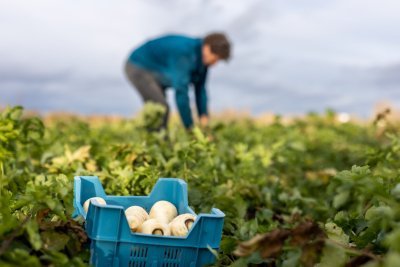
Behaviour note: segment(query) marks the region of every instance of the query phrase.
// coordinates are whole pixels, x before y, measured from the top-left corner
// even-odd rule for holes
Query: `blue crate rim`
[[[224,218],[225,214],[221,210],[217,208],[211,208],[210,213],[201,213],[197,214],[192,210],[188,204],[187,199],[185,199],[185,205],[187,205],[192,214],[196,215],[196,219],[193,224],[193,225],[186,236],[164,236],[154,235],[139,233],[131,231],[131,235],[142,236],[148,238],[155,238],[170,239],[183,240],[187,239],[190,235],[192,231],[197,225],[201,217],[218,218]],[[90,199],[91,204],[88,209],[87,214],[83,209],[83,207],[75,197],[75,195],[80,199],[80,191],[75,191],[75,182],[74,183],[74,206],[79,210],[81,214],[74,213],[75,216],[82,216],[86,221],[86,217],[90,210],[92,205],[102,209],[119,209],[123,214],[126,220],[127,220],[126,216],[124,212],[125,210],[123,206],[119,205],[104,204],[100,204],[97,199]],[[164,180],[177,182],[185,186],[188,184],[183,180],[179,178],[158,178],[156,183],[161,180]],[[107,197],[125,197],[123,196],[110,196],[106,194],[103,187],[101,185],[101,195],[94,196],[103,198],[107,202]],[[100,237],[88,236],[92,239],[99,241],[106,241],[113,242],[113,240],[105,238]],[[81,183],[81,178],[95,177],[99,180],[98,176],[75,176],[74,181]],[[132,197],[148,197],[152,195],[155,185],[147,196],[142,195],[134,196]]]

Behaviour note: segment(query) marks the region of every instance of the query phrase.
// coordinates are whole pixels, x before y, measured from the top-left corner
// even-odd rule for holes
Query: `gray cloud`
[[[100,2],[93,0],[83,2],[40,0],[33,2],[16,0],[4,3],[0,12],[2,39],[0,46],[0,104],[22,104],[27,107],[45,111],[67,110],[82,113],[115,113],[129,116],[140,109],[141,101],[138,95],[126,80],[122,71],[122,65],[131,49],[147,39],[166,32],[180,32],[192,35],[202,35],[213,30],[226,30],[234,44],[234,59],[227,64],[221,64],[212,70],[209,80],[210,105],[214,111],[229,108],[249,109],[253,113],[268,111],[283,113],[321,111],[329,107],[366,116],[375,102],[381,99],[388,99],[400,105],[399,85],[400,39],[391,26],[400,23],[398,12],[400,4],[397,0],[337,0],[325,2],[309,0],[289,1],[271,0],[228,1],[220,0],[170,0]]]
[[[377,86],[385,90],[389,90],[396,94],[399,98],[400,94],[400,61],[399,63],[391,64],[386,66],[376,67],[371,68],[368,70],[371,75],[373,80]]]
[[[46,72],[37,71],[33,69],[24,67],[8,66],[0,65],[0,84],[9,83],[35,84],[44,84],[56,81],[61,82],[65,81],[69,79],[71,75],[71,70],[58,71],[54,71],[56,72],[50,70]]]

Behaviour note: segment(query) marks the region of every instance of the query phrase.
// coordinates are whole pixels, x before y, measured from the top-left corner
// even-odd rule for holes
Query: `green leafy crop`
[[[210,208],[217,207],[226,214],[222,240],[216,266],[358,266],[379,267],[400,266],[400,126],[392,124],[387,128],[381,123],[362,124],[337,122],[333,111],[322,115],[311,114],[285,125],[278,116],[271,124],[262,124],[250,119],[231,121],[214,121],[207,130],[196,128],[189,132],[174,124],[166,131],[147,131],[159,128],[161,107],[150,105],[136,120],[65,117],[46,119],[24,117],[22,107],[7,108],[0,115],[0,266],[87,266],[89,256],[88,241],[81,222],[72,220],[73,176],[78,175],[98,175],[108,195],[144,195],[149,193],[159,177],[178,177],[187,181],[189,190],[189,202],[196,212],[209,212]]]

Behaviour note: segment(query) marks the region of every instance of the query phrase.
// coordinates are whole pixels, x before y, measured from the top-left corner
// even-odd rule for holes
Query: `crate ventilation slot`
[[[129,267],[146,267],[146,262],[148,250],[148,248],[146,247],[132,246],[131,249],[129,265]]]

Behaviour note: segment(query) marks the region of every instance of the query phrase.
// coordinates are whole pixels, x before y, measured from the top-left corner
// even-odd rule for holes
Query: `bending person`
[[[133,51],[126,62],[125,68],[125,72],[130,82],[137,90],[145,103],[149,101],[161,104],[166,108],[162,127],[166,127],[168,122],[169,108],[166,98],[165,90],[172,87],[175,91],[175,99],[180,116],[185,127],[189,129],[194,126],[193,119],[190,107],[189,90],[190,85],[194,87],[196,105],[200,123],[202,126],[206,126],[209,120],[208,111],[207,94],[205,85],[207,76],[208,68],[214,65],[220,60],[229,60],[231,47],[226,35],[219,33],[212,33],[203,38],[192,38],[180,35],[168,35],[148,41]]]

